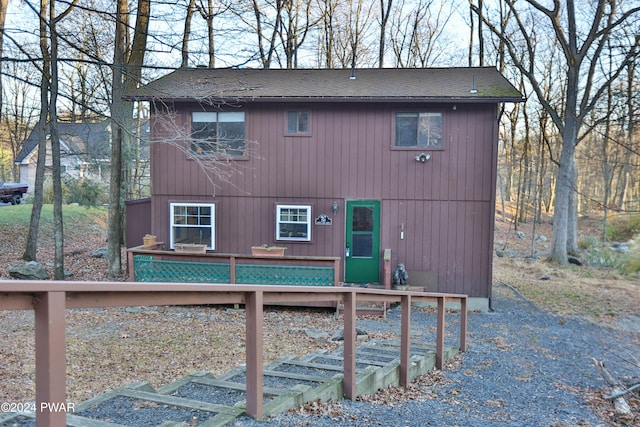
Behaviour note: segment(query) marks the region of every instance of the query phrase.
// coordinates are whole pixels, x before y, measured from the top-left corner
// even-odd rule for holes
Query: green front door
[[[355,200],[346,202],[346,238],[345,261],[345,283],[379,283],[380,255],[380,201],[374,200]]]

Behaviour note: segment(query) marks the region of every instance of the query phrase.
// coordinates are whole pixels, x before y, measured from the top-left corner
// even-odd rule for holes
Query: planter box
[[[279,247],[273,246],[269,247],[259,246],[254,246],[250,249],[252,249],[252,255],[255,256],[279,257],[285,256],[284,255],[286,247]]]
[[[190,253],[206,253],[207,245],[201,244],[187,244],[179,243],[174,245],[175,252]]]
[[[143,245],[146,246],[152,246],[156,244],[156,236],[146,236],[144,237],[143,238]]]

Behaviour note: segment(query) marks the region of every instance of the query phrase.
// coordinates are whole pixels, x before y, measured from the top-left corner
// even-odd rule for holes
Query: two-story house
[[[250,253],[250,246],[264,244],[287,246],[287,255],[342,257],[341,276],[348,283],[381,283],[383,251],[390,249],[393,266],[401,262],[409,272],[409,283],[430,291],[468,294],[479,309],[488,307],[491,287],[498,130],[502,104],[522,101],[522,95],[493,67],[475,68],[389,69],[180,69],[150,83],[130,98],[151,103],[151,217],[149,230],[172,249],[177,242],[205,243],[210,251],[226,253]]]

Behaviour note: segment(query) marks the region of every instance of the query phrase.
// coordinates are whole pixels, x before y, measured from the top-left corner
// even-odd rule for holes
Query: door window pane
[[[353,217],[352,230],[355,232],[369,231],[373,231],[373,208],[369,207],[353,207]]]
[[[364,257],[371,258],[373,255],[373,237],[372,233],[366,233],[364,234],[354,234],[352,238],[353,245],[352,252],[352,257]]]

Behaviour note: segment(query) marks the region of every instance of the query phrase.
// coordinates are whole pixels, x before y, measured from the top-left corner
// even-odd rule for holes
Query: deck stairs
[[[197,372],[156,389],[146,382],[135,383],[97,396],[89,400],[75,405],[75,412],[67,414],[67,426],[80,427],[150,426],[155,427],[210,427],[242,425],[242,419],[248,417],[245,411],[246,369],[242,366],[216,377],[208,372]],[[264,414],[266,420],[271,415],[280,414],[311,401],[322,402],[340,399],[343,395],[342,383],[343,347],[332,352],[320,351],[301,357],[286,356],[266,365],[264,369]],[[356,352],[356,395],[369,395],[384,387],[399,384],[400,372],[400,350],[399,341],[368,341],[359,345]],[[426,373],[435,368],[435,348],[425,345],[411,344],[411,379]],[[35,426],[35,413],[0,414],[0,426]],[[447,347],[445,351],[445,361],[457,354],[457,348]]]

